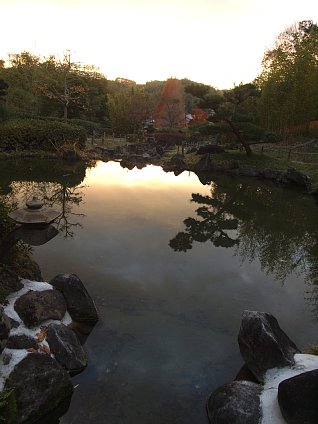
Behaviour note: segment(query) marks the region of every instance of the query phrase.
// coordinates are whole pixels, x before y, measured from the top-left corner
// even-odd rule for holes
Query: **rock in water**
[[[259,422],[261,417],[260,406],[260,396],[262,389],[262,385],[247,381],[234,381],[220,387],[211,394],[207,403],[207,410],[209,419],[211,424],[255,424]]]
[[[289,338],[280,327],[275,317],[268,313],[253,311],[244,311],[243,313],[241,325],[238,337],[238,342],[243,359],[248,367],[261,383],[265,374],[268,369],[278,367],[290,366],[294,364],[294,354],[299,352],[298,348]]]
[[[83,348],[80,344],[75,334],[71,329],[66,326],[62,324],[56,324],[54,323],[49,325],[46,339],[50,347],[50,351],[54,354],[56,360],[66,369],[70,371],[76,372],[80,371],[87,366],[87,357],[85,352]]]
[[[0,355],[6,346],[9,335],[11,328],[10,320],[9,319],[3,311],[3,307],[0,307]]]
[[[15,303],[14,308],[27,327],[32,327],[38,325],[42,322],[49,319],[55,319],[60,320],[64,317],[66,310],[66,303],[62,294],[57,290],[45,290],[43,291],[30,291],[19,298]]]
[[[306,372],[285,380],[280,383],[278,389],[278,401],[283,416],[287,423],[298,424],[318,424],[318,370],[314,370]]]
[[[7,379],[5,387],[7,389],[13,388],[15,396],[17,415],[13,420],[5,421],[11,424],[17,424],[25,422],[35,422],[40,418],[56,408],[60,403],[71,395],[73,391],[73,385],[68,373],[50,356],[46,354],[32,353],[26,356],[14,369]]]
[[[61,274],[54,277],[50,282],[50,284],[60,291],[61,291],[65,298],[67,306],[68,311],[73,320],[80,322],[89,323],[96,323],[98,320],[98,316],[95,305],[92,299],[83,284],[81,280],[74,274]]]

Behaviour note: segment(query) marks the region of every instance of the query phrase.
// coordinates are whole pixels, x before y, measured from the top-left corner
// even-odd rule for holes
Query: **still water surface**
[[[317,205],[312,198],[287,190],[263,185],[257,181],[240,181],[227,176],[212,176],[201,183],[197,175],[185,172],[178,176],[163,172],[161,168],[150,166],[141,170],[124,170],[117,162],[99,163],[95,167],[80,171],[55,171],[43,163],[42,173],[56,175],[45,180],[33,177],[34,165],[29,165],[28,178],[23,177],[21,167],[10,166],[11,181],[7,181],[7,196],[10,191],[21,201],[32,192],[44,195],[64,211],[60,224],[60,234],[45,245],[34,248],[34,254],[46,281],[60,273],[76,273],[82,280],[95,301],[100,315],[100,320],[88,337],[85,344],[90,366],[74,379],[75,390],[69,410],[61,419],[61,424],[144,424],[202,424],[206,424],[205,401],[209,393],[220,385],[233,379],[242,364],[237,342],[242,310],[247,309],[265,311],[275,315],[281,326],[300,348],[317,341],[317,306],[318,244]]]

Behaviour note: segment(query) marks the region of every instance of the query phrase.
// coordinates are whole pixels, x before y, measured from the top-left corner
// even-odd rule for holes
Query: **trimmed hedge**
[[[0,149],[5,151],[20,150],[33,150],[56,151],[64,144],[75,143],[78,148],[84,148],[87,134],[84,128],[64,122],[54,121],[48,121],[37,119],[29,119],[27,120],[12,120],[6,121],[0,125]]]

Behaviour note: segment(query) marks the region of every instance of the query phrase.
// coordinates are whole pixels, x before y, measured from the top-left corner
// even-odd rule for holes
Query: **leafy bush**
[[[26,119],[24,120],[13,120],[5,121],[0,127],[0,149],[7,151],[14,150],[43,150],[47,151],[56,150],[65,143],[77,143],[76,146],[80,148],[84,148],[87,135],[84,128],[67,123],[58,121],[43,120],[37,119]]]
[[[69,121],[68,122],[73,125],[79,126],[85,129],[88,134],[93,134],[93,132],[97,132],[97,133],[101,132],[101,128],[100,125],[95,122],[83,120],[81,119],[69,119]]]

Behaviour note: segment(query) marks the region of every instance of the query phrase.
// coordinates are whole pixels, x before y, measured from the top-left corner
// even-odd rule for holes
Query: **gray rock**
[[[304,188],[308,191],[310,192],[312,188],[311,183],[310,177],[292,167],[289,167],[286,172],[282,174],[280,178],[280,182],[286,184],[291,184]]]
[[[243,313],[241,325],[238,337],[238,342],[242,356],[246,364],[251,371],[261,383],[267,370],[271,368],[289,366],[294,364],[294,354],[300,351],[293,342],[292,342],[280,327],[275,317],[268,313],[253,311],[244,311]]]
[[[32,348],[37,350],[39,346],[38,345],[38,341],[33,338],[23,334],[19,335],[14,335],[10,336],[7,342],[6,347],[9,349],[28,349]]]
[[[93,323],[98,322],[98,316],[96,308],[94,303],[92,299],[83,284],[81,280],[74,274],[61,274],[54,277],[50,282],[50,284],[63,293],[66,301],[68,311],[73,320],[80,322]]]
[[[269,169],[271,168],[267,168],[259,172],[260,177],[271,180],[277,180],[279,178],[280,174],[280,172],[275,170]]]
[[[15,417],[6,421],[9,424],[19,424],[25,422],[35,422],[43,416],[56,408],[60,403],[71,395],[73,391],[73,385],[69,375],[50,355],[37,353],[31,353],[26,356],[14,369],[8,378],[5,385],[5,389],[14,389],[17,413]]]
[[[259,171],[254,167],[250,167],[252,168],[248,168],[240,169],[240,175],[250,177],[258,177],[259,175]]]
[[[4,314],[3,309],[4,308],[0,307],[0,353],[2,353],[2,352],[6,346],[9,335],[11,329],[11,325],[9,320],[5,313]]]
[[[30,291],[16,300],[14,307],[15,310],[28,328],[38,325],[42,322],[49,319],[55,319],[60,320],[64,317],[66,310],[66,303],[62,294],[57,290],[47,290],[43,291]]]
[[[87,366],[87,357],[85,352],[83,348],[80,344],[75,334],[71,329],[66,326],[62,324],[49,324],[48,330],[46,339],[50,347],[50,351],[54,354],[56,360],[66,369],[70,371],[76,372],[80,371]]]
[[[285,380],[280,383],[278,389],[278,401],[283,416],[287,423],[294,424],[318,424],[318,404],[317,400],[318,396],[318,370],[314,370],[312,371],[306,372]]]
[[[262,389],[262,385],[247,381],[234,381],[220,387],[211,394],[207,403],[207,412],[211,424],[257,424],[261,420],[260,403],[260,396]]]

